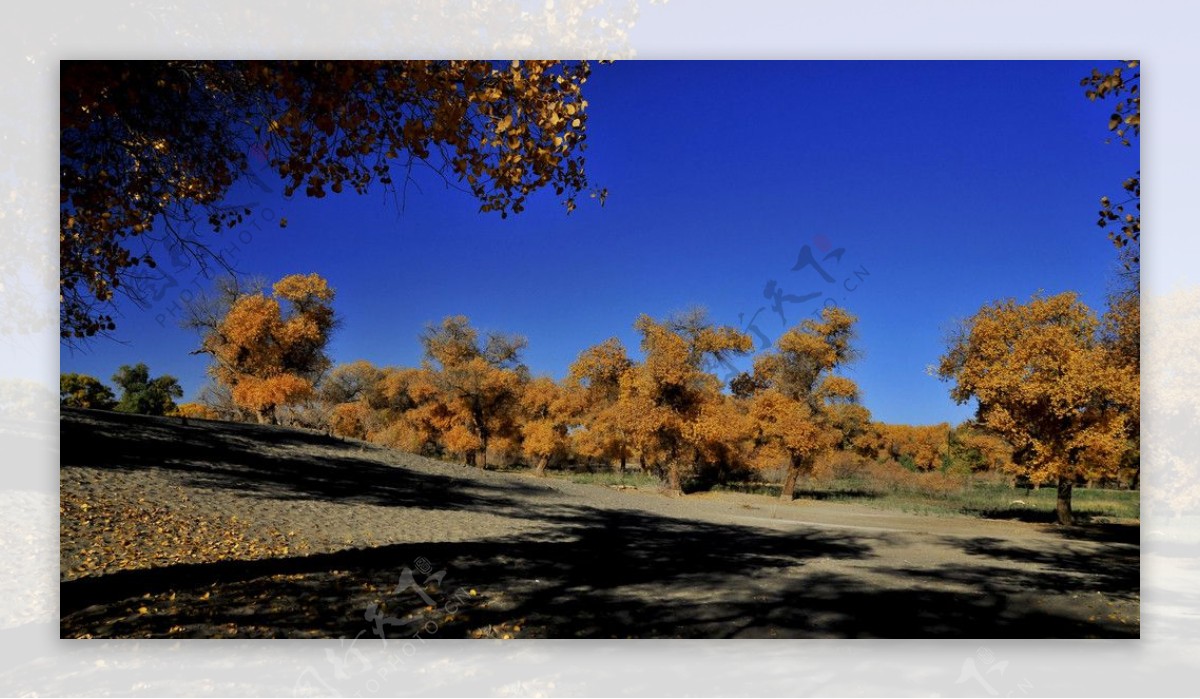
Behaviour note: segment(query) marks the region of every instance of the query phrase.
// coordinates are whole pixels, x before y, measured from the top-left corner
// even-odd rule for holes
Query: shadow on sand
[[[864,535],[813,527],[782,531],[669,517],[646,512],[555,503],[534,512],[514,495],[535,493],[545,486],[507,478],[469,481],[390,467],[355,455],[360,446],[309,433],[245,425],[176,424],[172,421],[76,412],[63,414],[63,463],[126,469],[156,467],[182,470],[195,483],[269,497],[365,502],[396,507],[465,508],[491,512],[519,509],[522,516],[553,524],[549,532],[490,540],[392,545],[304,556],[168,566],[78,579],[61,583],[62,636],[333,637],[410,637],[423,627],[426,636],[465,637],[490,627],[522,626],[521,636],[585,638],[666,637],[1136,637],[1137,628],[1025,604],[1029,595],[1095,590],[1130,599],[1138,590],[1136,546],[1117,546],[1112,553],[1066,556],[986,538],[948,540],[979,563],[926,569],[882,567],[873,550],[890,535]],[[333,451],[309,458],[304,449],[316,446]],[[298,447],[292,456],[258,447]],[[864,575],[846,575],[845,564],[863,568]],[[407,570],[416,583],[398,585]],[[824,569],[835,561],[843,572]],[[1012,561],[1030,564],[1014,571]]]

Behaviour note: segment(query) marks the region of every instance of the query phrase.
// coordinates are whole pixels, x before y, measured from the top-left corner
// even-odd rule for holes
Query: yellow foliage
[[[682,465],[719,457],[716,440],[729,430],[736,432],[741,420],[732,420],[729,406],[724,405],[720,381],[703,367],[707,358],[750,351],[753,345],[749,336],[734,329],[710,325],[702,311],[694,311],[658,322],[644,315],[637,319],[635,327],[641,333],[644,362],[630,369],[621,376],[618,403],[625,415],[622,419],[630,440],[645,455],[667,460],[669,487],[676,492],[682,489]],[[730,425],[720,425],[720,416],[730,420]]]
[[[306,379],[290,374],[278,374],[267,378],[260,378],[256,376],[242,376],[232,388],[232,395],[237,405],[256,411],[263,411],[281,405],[298,402],[312,396],[312,383]]]
[[[770,444],[779,448],[791,458],[811,458],[820,451],[832,446],[832,436],[828,430],[821,427],[807,403],[791,399],[775,389],[767,389],[752,396],[749,401],[749,413],[756,431],[756,440],[761,444]]]
[[[447,423],[439,428],[441,444],[451,452],[465,454],[473,452],[476,465],[485,467],[490,444],[495,440],[493,451],[506,457],[515,453],[519,437],[520,398],[527,379],[527,370],[518,361],[526,340],[493,332],[482,339],[465,316],[446,317],[438,326],[429,325],[422,337],[425,354],[423,374],[403,377],[410,394],[423,394],[427,402],[439,405]]]
[[[760,467],[772,467],[781,455],[787,456],[788,468],[781,496],[790,500],[795,482],[801,471],[811,470],[816,459],[843,442],[850,442],[869,418],[869,412],[857,405],[858,387],[852,380],[831,373],[854,356],[852,345],[855,317],[838,307],[826,307],[819,320],[807,319],[779,336],[775,350],[756,357],[752,384],[755,388],[749,398],[749,412],[758,453],[752,461]]]
[[[465,425],[460,422],[451,426],[442,436],[442,440],[447,450],[456,454],[465,455],[479,450],[482,446],[482,442],[478,435],[473,432]]]
[[[897,460],[906,457],[910,458],[918,469],[928,471],[941,468],[949,449],[950,427],[947,423],[925,426],[916,426],[900,424],[888,424],[876,423],[874,427],[881,446],[880,451]]]
[[[622,384],[634,366],[619,339],[611,338],[582,352],[569,369],[566,386],[561,397],[563,411],[571,415],[578,428],[571,435],[570,439],[573,450],[583,455],[615,459],[624,459],[629,457],[636,440],[633,430],[633,416],[622,398]]]
[[[238,406],[258,412],[261,420],[274,421],[276,407],[308,398],[312,395],[313,382],[330,364],[323,351],[335,323],[331,303],[334,294],[324,279],[315,274],[286,276],[274,285],[274,297],[269,297],[261,293],[243,294],[234,299],[225,315],[203,338],[200,350],[211,355],[215,362],[209,370],[217,381],[231,388],[232,399]],[[285,314],[281,301],[291,306]]]
[[[218,414],[207,406],[201,403],[185,403],[177,405],[174,415],[187,418],[214,420],[220,419]]]
[[[986,305],[959,327],[939,365],[940,376],[955,382],[950,395],[960,402],[973,398],[978,401],[980,421],[1006,439],[1016,450],[1018,464],[1013,466],[1036,483],[1058,481],[1068,488],[1076,478],[1116,476],[1121,459],[1128,447],[1127,437],[1129,413],[1138,400],[1138,374],[1128,363],[1119,361],[1100,341],[1097,317],[1072,292],[1051,296],[1035,296],[1028,304],[1018,304],[1012,299]],[[1065,511],[1060,501],[1060,518],[1069,519],[1069,509]]]
[[[60,332],[63,338],[90,336],[116,327],[109,306],[115,292],[135,287],[139,266],[154,268],[155,246],[144,235],[163,215],[186,216],[196,229],[231,230],[253,213],[250,206],[222,206],[230,189],[247,171],[247,134],[258,133],[266,166],[281,178],[285,196],[299,192],[317,198],[348,190],[364,194],[374,182],[387,188],[403,180],[414,161],[432,164],[470,192],[482,211],[521,213],[533,191],[550,189],[570,211],[584,190],[603,203],[607,191],[590,188],[584,156],[588,114],[583,88],[591,69],[587,61],[523,61],[511,68],[487,60],[389,61],[225,61],[65,62],[61,74]],[[218,248],[185,233],[184,244],[206,264]],[[275,292],[282,298],[314,291],[297,281]],[[169,138],[164,138],[163,123],[171,126]]]
[[[333,410],[330,419],[330,428],[333,434],[354,439],[365,439],[369,430],[372,412],[368,406],[361,402],[349,402],[337,405]]]
[[[284,277],[272,287],[275,296],[297,304],[327,304],[333,301],[334,292],[324,278],[317,274],[313,273],[305,275],[295,274]]]
[[[565,433],[553,421],[545,419],[535,419],[526,422],[522,428],[522,450],[525,455],[531,457],[548,457],[560,452],[565,444]]]

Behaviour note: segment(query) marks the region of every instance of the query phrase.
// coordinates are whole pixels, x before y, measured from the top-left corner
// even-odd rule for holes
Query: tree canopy
[[[250,154],[258,154],[283,181],[283,193],[320,197],[350,189],[363,194],[374,183],[402,192],[417,167],[427,167],[469,192],[484,210],[504,216],[522,211],[531,193],[549,187],[570,211],[590,185],[585,168],[587,105],[582,88],[591,70],[587,62],[531,61],[500,63],[485,61],[165,61],[95,62],[63,61],[60,80],[60,336],[68,342],[116,329],[111,307],[118,292],[140,301],[134,281],[151,273],[165,248],[193,257],[203,266],[223,261],[196,231],[205,226],[216,232],[236,226],[251,210],[226,206],[224,198],[232,185],[251,172]],[[603,200],[606,191],[591,189],[590,194]]]
[[[174,376],[167,375],[151,378],[148,366],[142,362],[137,364],[121,366],[111,379],[122,390],[122,396],[113,409],[122,412],[161,416],[173,413],[177,409],[173,399],[182,397],[183,390]]]
[[[486,467],[489,442],[496,437],[515,441],[520,429],[516,414],[524,385],[530,377],[519,356],[528,343],[523,337],[494,332],[482,338],[464,315],[444,318],[439,325],[428,325],[421,339],[425,352],[424,367],[426,375],[442,398],[444,410],[451,414],[453,427],[446,433],[447,447],[454,452],[464,454],[479,467]]]
[[[60,378],[60,406],[64,407],[109,410],[115,407],[116,401],[113,390],[94,377],[85,374],[73,373],[61,373]]]
[[[716,433],[730,427],[730,422],[720,420],[722,395],[719,378],[704,369],[707,362],[727,355],[748,353],[753,347],[752,338],[734,328],[713,324],[701,308],[658,320],[642,314],[634,324],[642,336],[641,347],[646,359],[626,372],[621,388],[622,404],[632,418],[630,427],[633,437],[644,450],[667,464],[667,488],[674,493],[683,492],[683,469],[686,464],[698,464],[711,449],[713,440],[730,436]]]
[[[766,455],[781,454],[787,458],[788,468],[781,493],[782,499],[791,501],[799,474],[811,470],[815,457],[842,442],[841,425],[852,415],[867,419],[864,408],[857,405],[858,387],[853,381],[833,373],[856,355],[853,346],[855,317],[839,307],[826,307],[818,320],[806,319],[780,336],[773,351],[761,355],[755,360],[752,378],[741,381],[751,385],[751,412],[756,443],[764,447]]]
[[[960,403],[976,398],[980,422],[1000,434],[1015,448],[1015,469],[1035,483],[1058,482],[1058,520],[1064,524],[1072,523],[1071,492],[1076,479],[1115,475],[1127,447],[1127,424],[1131,407],[1138,402],[1138,378],[1115,352],[1102,343],[1097,316],[1072,292],[1052,296],[1036,296],[1026,305],[1007,300],[986,305],[957,328],[939,365],[939,376],[955,382],[950,395]]]
[[[277,407],[302,400],[312,395],[315,383],[332,364],[324,350],[337,321],[332,306],[335,293],[324,278],[316,274],[284,276],[272,287],[270,296],[263,291],[241,292],[232,284],[223,287],[222,295],[209,303],[199,299],[193,306],[190,324],[202,334],[201,346],[196,352],[210,355],[214,359],[208,371],[218,383],[229,387],[233,404],[254,413],[261,422],[275,423]]]
[[[619,338],[610,338],[583,351],[569,369],[566,381],[567,387],[576,400],[579,413],[578,429],[572,433],[572,443],[575,450],[589,456],[618,459],[623,469],[632,452],[631,445],[633,438],[631,414],[622,398],[622,386],[634,365]]]

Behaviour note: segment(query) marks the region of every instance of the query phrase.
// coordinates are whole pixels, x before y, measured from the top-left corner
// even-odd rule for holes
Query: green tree
[[[471,193],[483,210],[505,215],[522,211],[531,193],[549,188],[562,198],[569,212],[590,187],[585,168],[587,103],[581,90],[591,70],[587,62],[529,61],[409,61],[278,62],[190,61],[63,61],[60,70],[60,336],[68,342],[115,329],[112,306],[116,292],[140,300],[133,281],[155,267],[155,256],[168,249],[196,260],[203,267],[221,260],[196,232],[202,226],[218,231],[238,225],[251,210],[222,203],[231,186],[252,174],[252,154],[281,178],[285,195],[298,191],[315,198],[349,189],[362,194],[374,183],[401,193],[417,168],[428,168]],[[606,192],[592,190],[590,194],[602,200]]]
[[[176,409],[174,398],[182,397],[183,391],[175,377],[168,375],[151,378],[148,367],[144,362],[133,365],[122,365],[111,379],[122,391],[121,398],[115,407],[116,411],[149,415],[167,415]]]
[[[375,396],[379,383],[385,378],[385,371],[364,360],[359,360],[346,364],[336,365],[319,381],[318,394],[321,400],[334,405],[358,401],[369,403],[378,402],[379,398]]]
[[[109,410],[113,409],[116,405],[114,393],[109,387],[90,375],[75,373],[60,373],[60,405],[64,407]]]

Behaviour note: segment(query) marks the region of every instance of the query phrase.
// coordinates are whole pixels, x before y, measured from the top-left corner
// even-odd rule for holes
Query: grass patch
[[[937,516],[966,515],[989,519],[1009,519],[1033,522],[1055,522],[1056,488],[1051,487],[1028,490],[986,480],[980,481],[967,479],[960,489],[923,490],[916,486],[876,489],[870,503],[875,506],[918,514]],[[1073,494],[1073,511],[1078,521],[1085,522],[1096,520],[1140,520],[1140,493],[1136,491],[1076,488]],[[850,484],[831,484],[830,491],[835,494],[859,488],[870,490],[871,486],[857,481]]]
[[[970,489],[962,495],[961,511],[987,518],[1018,519],[1025,521],[1053,521],[1057,494],[1053,487],[1029,490],[990,485]],[[1077,519],[1082,522],[1104,519],[1113,520],[1140,520],[1140,491],[1078,488],[1073,489],[1072,508]]]
[[[798,500],[860,502],[879,508],[930,516],[971,516],[990,519],[1009,519],[1034,522],[1053,522],[1055,518],[1056,489],[1052,487],[1029,490],[988,479],[965,477],[959,487],[946,488],[944,481],[938,489],[921,488],[919,475],[911,481],[899,483],[882,483],[859,477],[824,480],[802,480],[798,485],[795,495]],[[1077,519],[1082,522],[1101,520],[1140,520],[1140,491],[1076,488],[1073,494],[1073,509]],[[780,485],[760,482],[719,484],[713,490],[779,497]]]
[[[903,471],[900,478],[872,477],[869,473],[833,478],[802,478],[797,485],[795,499],[838,502],[859,502],[876,508],[937,517],[967,516],[985,519],[1001,519],[1047,523],[1055,522],[1056,487],[1028,489],[1011,487],[1007,478],[988,474],[953,476],[936,472],[922,473]],[[1078,523],[1140,520],[1140,491],[1077,488],[1073,492],[1073,510]],[[662,488],[662,481],[654,473],[633,469],[622,472],[614,469],[580,470],[568,469],[548,469],[547,476],[590,485],[631,487],[646,490]],[[761,480],[720,483],[710,486],[712,492],[730,492],[779,498],[781,484]],[[515,465],[506,470],[529,470],[521,465]]]
[[[616,471],[601,471],[589,472],[583,471],[577,472],[565,471],[549,474],[568,479],[575,483],[610,486],[625,486],[645,489],[650,488],[658,488],[661,484],[661,480],[653,474],[643,472],[627,471],[623,473]]]
[[[795,498],[828,501],[845,501],[868,500],[879,498],[882,492],[859,479],[845,479],[827,483],[799,483],[795,492]],[[731,492],[769,496],[778,499],[782,488],[780,484],[761,482],[733,482],[715,485],[712,490],[716,492]]]

